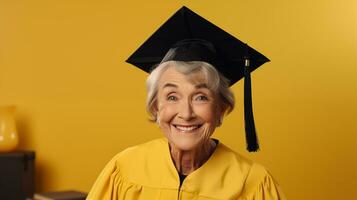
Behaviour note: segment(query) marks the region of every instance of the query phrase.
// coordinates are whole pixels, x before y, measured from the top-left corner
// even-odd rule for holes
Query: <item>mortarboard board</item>
[[[251,87],[250,73],[269,60],[263,55],[236,38],[184,6],[172,16],[152,35],[125,61],[149,73],[153,66],[159,63],[171,60],[182,61],[203,61],[211,64],[230,81],[230,85],[232,85],[244,77],[244,101],[245,127],[247,144],[247,148],[250,152],[259,150],[254,121],[252,106]],[[172,57],[167,57],[163,60],[166,54],[171,48],[175,48],[175,53]]]

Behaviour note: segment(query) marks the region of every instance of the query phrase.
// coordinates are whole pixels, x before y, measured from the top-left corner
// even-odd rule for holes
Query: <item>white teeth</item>
[[[198,128],[198,125],[192,126],[182,126],[176,125],[175,127],[181,131],[190,131],[195,129]]]

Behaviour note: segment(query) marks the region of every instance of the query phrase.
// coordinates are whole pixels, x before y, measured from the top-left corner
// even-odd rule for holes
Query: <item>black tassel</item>
[[[251,82],[250,71],[250,67],[248,53],[246,53],[244,71],[244,103],[245,123],[245,130],[246,134],[247,150],[250,152],[255,152],[259,150],[259,146],[256,132],[253,114],[252,103]]]

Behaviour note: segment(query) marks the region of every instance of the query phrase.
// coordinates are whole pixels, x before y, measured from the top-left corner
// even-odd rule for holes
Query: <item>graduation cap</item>
[[[152,35],[125,61],[149,73],[154,65],[171,60],[178,61],[201,61],[206,62],[212,65],[230,81],[230,85],[232,85],[244,77],[244,102],[245,126],[247,145],[247,150],[250,152],[259,150],[259,146],[255,128],[252,105],[251,84],[250,73],[264,63],[270,60],[249,46],[197,14],[188,8],[184,6],[172,16]],[[173,56],[165,57],[166,53],[174,47],[176,52]]]

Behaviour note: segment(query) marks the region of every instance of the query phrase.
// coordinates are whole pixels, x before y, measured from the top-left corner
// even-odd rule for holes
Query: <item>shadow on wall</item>
[[[46,169],[46,165],[44,163],[38,156],[38,152],[36,152],[36,146],[34,140],[34,135],[32,130],[33,130],[30,124],[34,124],[32,122],[32,118],[27,114],[23,112],[18,112],[16,115],[16,125],[19,138],[19,144],[17,149],[22,150],[28,150],[35,151],[35,192],[40,191],[42,191],[44,186],[44,181],[47,173]]]

